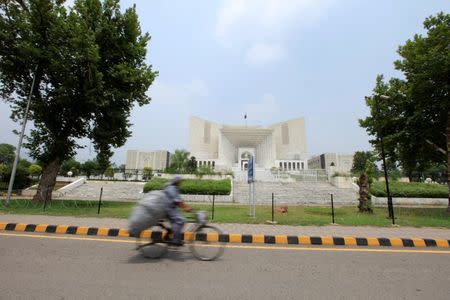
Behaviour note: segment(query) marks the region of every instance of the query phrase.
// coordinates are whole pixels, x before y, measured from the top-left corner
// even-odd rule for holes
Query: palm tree
[[[180,173],[184,173],[186,170],[189,161],[189,157],[190,153],[188,151],[181,149],[177,149],[173,155],[171,157],[171,162],[170,167],[174,169],[176,171]]]

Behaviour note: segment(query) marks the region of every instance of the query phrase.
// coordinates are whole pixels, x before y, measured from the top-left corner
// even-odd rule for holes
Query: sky
[[[427,17],[441,11],[450,13],[450,0],[382,0],[378,1],[366,0],[197,0],[185,1],[127,0],[120,3],[123,9],[136,4],[142,31],[149,32],[152,38],[148,46],[147,61],[160,74],[147,92],[153,100],[149,105],[134,108],[131,115],[132,135],[123,147],[116,149],[112,161],[118,164],[125,163],[127,150],[163,150],[188,149],[189,117],[193,115],[218,123],[231,124],[244,124],[244,114],[247,113],[247,124],[264,126],[299,117],[305,117],[308,156],[327,152],[350,153],[371,148],[365,130],[359,127],[358,120],[369,114],[363,97],[371,94],[377,74],[384,74],[387,78],[403,76],[392,65],[398,57],[397,48],[417,33],[424,34],[423,21]],[[18,138],[11,130],[21,128],[9,119],[10,109],[4,102],[0,102],[0,143],[17,144]],[[94,158],[96,154],[88,140],[80,140],[86,147],[79,151],[76,158],[81,161]],[[27,132],[32,125],[28,123]]]

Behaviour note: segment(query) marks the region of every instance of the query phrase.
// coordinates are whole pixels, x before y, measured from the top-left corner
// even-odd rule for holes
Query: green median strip
[[[37,204],[28,199],[13,199],[9,207],[4,206],[4,201],[0,201],[0,214],[19,214],[92,217],[128,218],[135,203],[128,202],[102,201],[100,213],[98,215],[98,201],[70,200],[54,200],[46,206],[45,211],[42,204]],[[403,226],[430,227],[439,227],[450,228],[450,218],[444,207],[420,208],[395,207],[396,224]],[[271,206],[262,205],[256,207],[256,218],[248,217],[248,206],[231,204],[215,204],[214,218],[211,222],[218,223],[262,224],[271,219]],[[280,225],[327,225],[331,223],[331,209],[327,207],[295,206],[288,206],[288,213],[275,213],[275,220]],[[387,208],[374,208],[374,214],[358,213],[357,207],[346,207],[335,208],[335,222],[340,225],[357,226],[391,226],[391,220],[387,218]],[[197,210],[204,210],[211,213],[212,203],[199,204],[190,204]]]

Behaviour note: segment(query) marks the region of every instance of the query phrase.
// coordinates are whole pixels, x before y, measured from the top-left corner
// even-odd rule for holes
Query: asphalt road
[[[187,247],[169,252],[166,257],[158,260],[144,258],[134,250],[130,240],[94,239],[61,235],[55,236],[0,232],[0,299],[128,299],[132,298],[161,299],[370,299],[447,299],[450,294],[450,251],[439,251],[435,253],[409,252],[397,248],[398,252],[382,252],[354,251],[348,248],[266,247],[236,245],[237,248],[228,248],[220,260],[212,262],[201,262],[192,257]]]

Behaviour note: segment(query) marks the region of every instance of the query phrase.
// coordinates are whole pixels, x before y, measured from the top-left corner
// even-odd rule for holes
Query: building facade
[[[163,170],[169,167],[170,161],[170,154],[167,150],[150,151],[128,150],[127,152],[126,169],[142,169],[146,167],[150,167],[154,170]]]
[[[255,159],[255,168],[268,169],[277,168],[282,170],[293,171],[307,169],[307,150],[305,130],[305,122],[303,118],[295,119],[275,124],[268,127],[239,125],[228,125],[220,124],[196,117],[191,117],[190,122],[189,153],[196,158],[198,166],[207,165],[216,169],[242,171],[247,169],[249,159],[253,156]]]
[[[350,173],[352,167],[353,161],[353,155],[351,154],[324,153],[320,155],[314,156],[308,159],[308,169],[325,169],[329,173],[331,169],[335,172]]]

